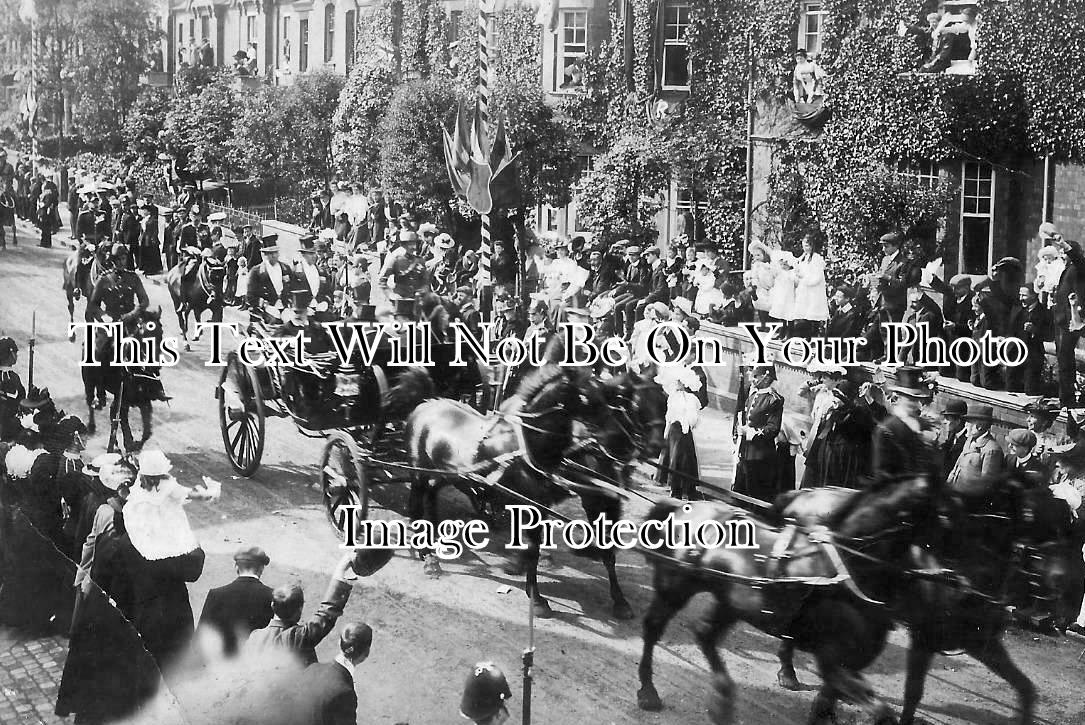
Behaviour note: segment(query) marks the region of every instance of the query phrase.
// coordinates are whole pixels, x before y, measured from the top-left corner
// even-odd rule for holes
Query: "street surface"
[[[490,551],[465,554],[460,560],[444,563],[445,575],[437,581],[424,577],[421,563],[400,552],[386,568],[356,586],[343,620],[366,620],[375,630],[372,657],[356,671],[362,723],[423,725],[464,722],[457,712],[462,684],[470,666],[480,660],[493,660],[507,672],[514,695],[511,722],[518,723],[521,694],[520,656],[528,641],[528,604],[519,579],[504,575],[501,544],[491,544]],[[232,553],[242,544],[263,546],[272,559],[263,579],[272,586],[298,579],[307,591],[307,614],[317,605],[340,550],[314,487],[322,441],[301,437],[288,421],[269,419],[262,467],[251,480],[236,478],[223,452],[214,391],[220,370],[204,366],[211,345],[207,336],[162,375],[170,405],[156,405],[151,443],[171,456],[178,481],[191,486],[205,475],[224,483],[222,498],[214,504],[195,502],[187,507],[208,558],[202,579],[189,587],[194,611],[200,612],[207,589],[233,580]],[[656,654],[656,684],[667,708],[658,714],[636,708],[637,666],[640,656],[640,620],[651,598],[650,570],[640,554],[619,553],[621,582],[639,618],[625,623],[612,620],[604,569],[599,565],[559,549],[540,573],[541,587],[556,611],[554,620],[536,621],[533,720],[538,723],[688,724],[706,722],[707,667],[688,627],[707,602],[701,596],[673,622]],[[20,343],[19,370],[25,381],[32,313],[37,321],[34,382],[49,387],[60,408],[86,417],[75,345],[67,340],[67,315],[60,281],[66,232],[58,233],[54,250],[38,249],[32,229],[20,224],[19,245],[0,252],[0,330]],[[726,639],[724,656],[737,685],[741,723],[804,723],[813,692],[787,692],[776,686],[776,640],[741,624]],[[1008,687],[966,656],[936,657],[920,712],[930,723],[1009,723],[1015,698]],[[1080,653],[1085,643],[1014,630],[1007,635],[1012,656],[1039,687],[1038,722],[1060,725],[1085,722]],[[697,428],[704,473],[722,482],[730,471],[730,417],[712,411]],[[899,710],[903,691],[906,633],[897,630],[881,659],[868,673],[874,688]],[[3,680],[0,723],[53,722],[51,704],[33,700],[18,687],[27,678]],[[167,335],[179,335],[165,286],[147,284],[152,303],[163,306]],[[105,449],[109,416],[98,411],[99,433],[89,441],[87,459]],[[210,692],[178,692],[182,709],[196,712],[210,701]],[[799,655],[799,679],[810,685],[820,682],[808,657]],[[334,633],[317,650],[322,661],[331,660],[338,646]],[[449,492],[443,508],[467,512],[466,502]],[[36,670],[38,679],[59,677],[59,668],[45,664]],[[842,722],[865,722],[855,710],[842,707]],[[643,502],[625,514],[635,520],[647,510]],[[53,692],[48,683],[36,682],[29,692]],[[643,492],[661,496],[662,489],[645,484]],[[4,670],[14,665],[10,657],[0,656]],[[578,506],[569,503],[562,511],[577,514]],[[139,415],[134,412],[131,422],[138,435]],[[231,308],[226,319],[239,318]]]

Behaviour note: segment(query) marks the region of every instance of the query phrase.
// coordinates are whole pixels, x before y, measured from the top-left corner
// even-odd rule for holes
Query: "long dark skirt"
[[[2,562],[0,569],[0,623],[21,628],[26,631],[44,634],[60,634],[69,631],[75,598],[73,584],[76,568],[75,564],[57,548],[53,541],[35,528],[19,507],[5,506],[2,513],[3,524],[0,528],[0,543]]]
[[[763,460],[749,461],[740,459],[737,466],[736,475],[733,491],[748,496],[767,502],[772,502],[780,492],[779,467],[775,460]]]
[[[806,489],[819,487],[825,485],[826,481],[824,477],[825,469],[825,460],[826,447],[823,440],[813,440],[806,456],[801,488]]]
[[[692,429],[688,433],[684,433],[680,424],[672,423],[667,433],[665,448],[661,454],[659,463],[662,468],[656,472],[655,480],[662,485],[669,487],[672,497],[687,500],[699,500],[703,497],[696,488],[696,481],[699,477],[699,466]]]
[[[867,473],[870,454],[869,445],[860,445],[842,438],[834,440],[830,439],[822,447],[820,456],[821,470],[821,485],[839,486],[853,488],[859,488],[858,480],[860,476]]]

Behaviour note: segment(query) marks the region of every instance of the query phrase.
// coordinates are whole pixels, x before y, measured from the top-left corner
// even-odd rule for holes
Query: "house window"
[[[246,44],[257,42],[258,34],[258,17],[254,15],[246,16]]]
[[[940,179],[939,175],[938,168],[933,162],[927,161],[900,161],[897,166],[897,173],[902,177],[915,182],[920,188],[933,189],[938,185]]]
[[[334,16],[335,12],[335,6],[330,4],[325,7],[324,22],[324,63],[332,63],[334,47],[335,20]]]
[[[959,258],[959,272],[966,274],[986,274],[993,261],[993,230],[994,196],[996,173],[990,165],[976,162],[964,162],[962,172],[961,227]]]
[[[307,18],[299,20],[299,72],[306,72],[308,68],[309,46],[309,22]]]
[[[207,16],[203,16],[200,19],[201,43],[203,39],[210,39],[210,18]]]
[[[688,239],[699,240],[699,226],[702,213],[707,207],[707,202],[697,198],[696,192],[681,182],[676,181],[673,185],[673,194],[671,208],[671,239],[684,234]]]
[[[346,71],[349,73],[354,61],[355,29],[355,10],[348,10],[345,16],[345,59]]]
[[[290,25],[290,17],[288,16],[283,18],[282,25],[282,38],[283,38],[281,51],[282,59],[282,66],[289,67],[291,56]]]
[[[569,233],[582,233],[588,231],[577,211],[575,200],[569,204]],[[582,181],[591,173],[594,167],[594,156],[590,155],[579,155],[576,160],[576,164],[579,171],[579,180]]]
[[[462,30],[461,30],[463,11],[459,10],[454,10],[450,12],[449,29],[449,41],[450,43],[458,41],[460,39]]]
[[[665,3],[664,10],[663,59],[663,72],[662,85],[664,89],[685,90],[689,89],[690,71],[689,50],[686,38],[689,22],[690,6],[688,2],[670,0]]]
[[[189,37],[190,43],[195,44],[196,29],[195,22],[195,18],[191,18],[189,21]]]
[[[804,49],[812,57],[820,54],[824,20],[827,12],[823,7],[823,3],[819,2],[803,2],[801,8],[798,43],[798,47]]]
[[[561,11],[559,31],[556,38],[557,48],[555,55],[556,66],[555,73],[555,91],[571,90],[580,87],[583,81],[583,70],[582,61],[587,51],[587,22],[588,14],[586,10]]]

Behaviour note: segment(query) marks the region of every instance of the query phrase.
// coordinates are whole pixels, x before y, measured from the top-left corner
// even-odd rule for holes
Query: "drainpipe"
[[[752,29],[749,29],[747,35],[747,58],[748,62],[747,73],[747,98],[746,167],[746,189],[744,215],[744,245],[741,259],[742,267],[746,267],[749,246],[752,234],[753,176],[754,97],[753,92],[754,69]]]
[[[1042,217],[1042,222],[1046,222],[1050,221],[1049,216],[1050,192],[1051,182],[1050,170],[1051,154],[1046,154],[1044,162],[1043,200]]]

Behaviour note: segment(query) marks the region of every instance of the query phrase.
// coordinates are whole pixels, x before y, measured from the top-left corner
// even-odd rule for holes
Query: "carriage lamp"
[[[350,366],[340,366],[337,370],[335,376],[336,383],[335,390],[335,394],[341,398],[357,398],[360,394],[360,388],[359,377]]]

